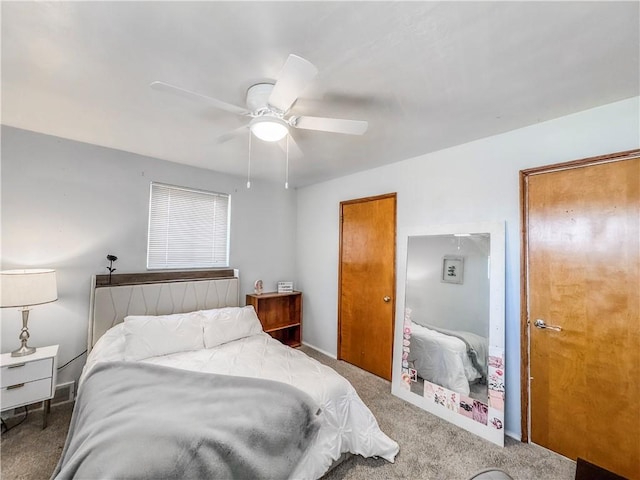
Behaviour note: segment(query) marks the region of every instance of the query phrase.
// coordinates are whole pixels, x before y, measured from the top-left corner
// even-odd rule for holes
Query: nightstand
[[[0,410],[3,411],[43,401],[43,430],[47,425],[47,420],[50,408],[50,401],[55,392],[57,373],[57,359],[58,345],[45,347],[37,348],[36,352],[28,356],[12,357],[10,353],[2,354],[0,358],[0,380],[1,384],[0,397]]]
[[[265,332],[284,344],[294,348],[301,346],[302,308],[302,293],[298,291],[287,293],[266,292],[259,295],[255,294],[247,294],[246,299],[246,304],[253,306]]]

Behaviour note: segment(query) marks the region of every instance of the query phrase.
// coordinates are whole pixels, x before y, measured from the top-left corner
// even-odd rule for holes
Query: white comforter
[[[463,341],[453,336],[447,335],[412,322],[411,328],[410,351],[408,361],[412,362],[419,376],[428,381],[442,386],[457,393],[468,396],[470,392],[469,382],[479,379],[483,376],[473,365],[467,354],[467,347]]]
[[[300,479],[316,479],[321,477],[342,453],[349,452],[367,457],[381,457],[392,463],[399,450],[399,445],[381,431],[374,416],[362,401],[353,387],[347,380],[332,369],[307,356],[303,352],[285,346],[265,333],[260,333],[212,348],[149,358],[141,361],[150,363],[197,371],[268,379],[290,384],[309,394],[323,409],[322,425],[314,443],[300,463],[291,478]],[[99,362],[124,360],[125,341],[122,323],[104,334],[96,344],[88,357],[83,376]]]

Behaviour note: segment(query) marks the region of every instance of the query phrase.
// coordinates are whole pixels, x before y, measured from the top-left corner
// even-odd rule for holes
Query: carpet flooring
[[[336,370],[353,384],[361,398],[374,413],[382,430],[400,444],[400,452],[393,465],[383,460],[353,456],[325,475],[324,480],[380,480],[395,479],[428,480],[465,480],[476,472],[492,466],[503,469],[515,479],[558,480],[574,480],[576,467],[575,462],[533,445],[522,443],[507,437],[503,449],[468,432],[450,424],[390,394],[390,383],[349,364],[328,357],[308,347],[302,346],[304,352]],[[47,429],[41,430],[42,411],[32,412],[24,423],[2,435],[0,447],[0,475],[3,480],[34,480],[47,479],[55,467],[63,447],[72,411],[71,403],[52,407]],[[9,427],[19,419],[7,420]]]
[[[378,459],[366,459],[359,456],[352,457],[327,474],[323,479],[376,480],[396,479],[419,480],[466,480],[478,471],[492,467],[501,469],[517,480],[574,480],[576,463],[536,445],[526,444],[505,436],[505,447],[501,448],[392,395],[390,382],[373,375],[345,362],[333,359],[305,346],[304,352],[331,367],[350,381],[356,389],[360,397],[373,413],[383,431],[400,444],[400,452],[394,464]]]

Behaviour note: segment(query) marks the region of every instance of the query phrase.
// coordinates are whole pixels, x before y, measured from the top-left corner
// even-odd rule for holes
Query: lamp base
[[[22,319],[23,323],[19,338],[21,342],[21,347],[11,352],[11,357],[20,357],[30,355],[36,352],[36,347],[29,347],[27,344],[29,337],[28,324],[29,310],[26,306],[22,310]]]
[[[20,357],[30,355],[36,352],[36,348],[23,345],[18,349],[11,352],[11,357]]]

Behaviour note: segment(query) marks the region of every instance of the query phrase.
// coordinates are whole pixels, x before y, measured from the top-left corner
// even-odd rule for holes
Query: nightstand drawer
[[[21,383],[25,383],[33,381],[52,377],[53,373],[53,358],[47,358],[42,360],[30,361],[25,358],[25,362],[9,366],[4,366],[0,372],[1,378],[1,386],[2,388]]]
[[[0,405],[1,411],[15,407],[48,399],[51,397],[51,387],[52,377],[25,383],[20,383],[13,386],[5,387],[0,390]]]

